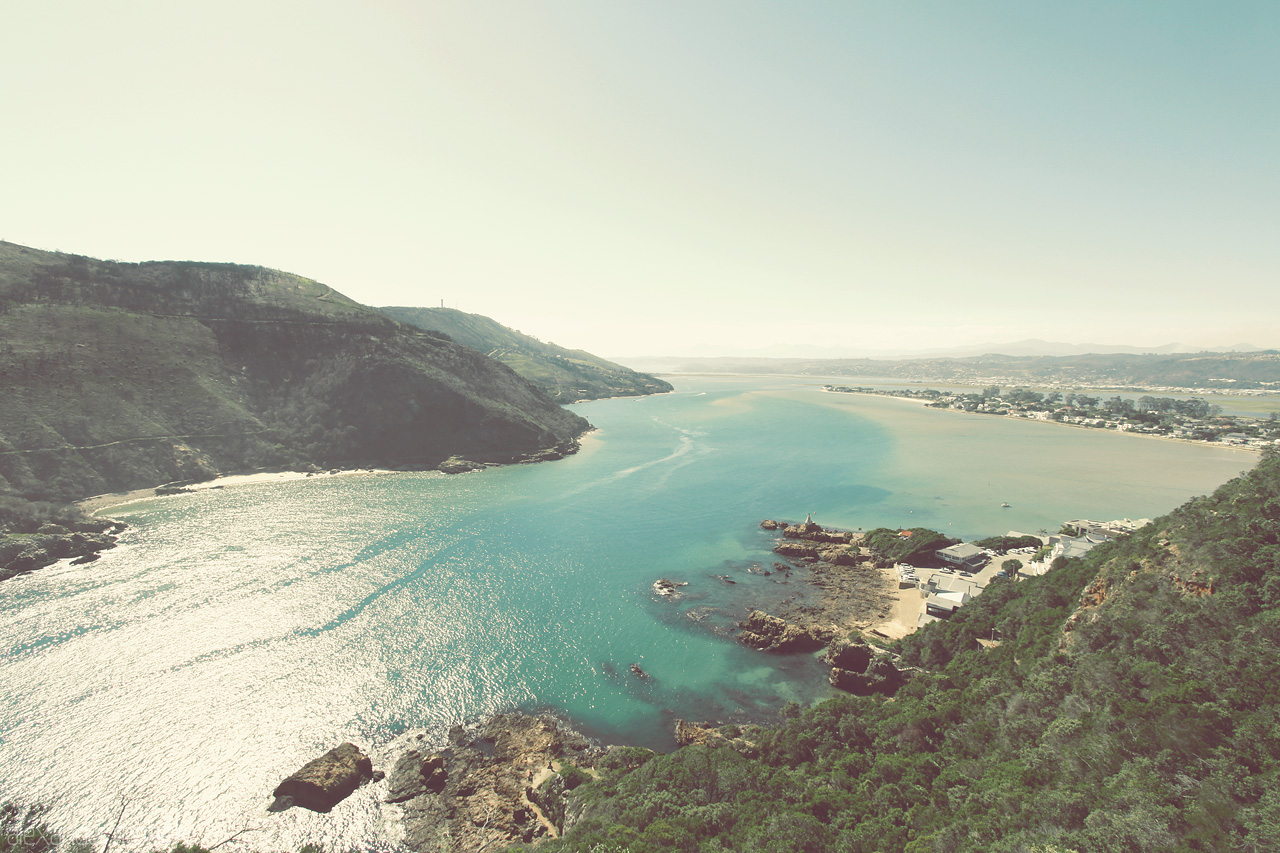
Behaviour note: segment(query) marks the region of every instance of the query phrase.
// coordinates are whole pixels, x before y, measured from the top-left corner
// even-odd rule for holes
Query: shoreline
[[[508,462],[473,462],[457,456],[450,457],[438,466],[417,468],[412,467],[390,468],[373,467],[339,468],[309,472],[291,470],[220,474],[209,480],[160,484],[156,486],[86,497],[70,503],[91,517],[110,509],[148,499],[228,487],[362,474],[367,475],[387,475],[409,473],[439,473],[447,476],[484,470],[488,468],[559,460],[580,452],[584,441],[597,438],[600,430],[592,426],[579,435],[568,449],[554,448]]]
[[[1007,421],[1014,421],[1057,426],[1089,431],[1101,434],[1110,434],[1149,439],[1153,439],[1193,446],[1245,452],[1260,455],[1262,448],[1178,438],[1171,436],[1094,427],[1048,419],[1044,420],[971,412],[956,409],[931,407],[928,400],[912,397],[904,397],[896,395],[854,391],[847,392],[829,391],[820,388],[818,393],[831,394],[841,396],[863,396],[881,399],[893,399],[918,404],[920,408],[962,415],[971,415]]]
[[[177,486],[175,491],[169,494],[161,494],[156,490],[166,488],[165,484],[157,486],[91,496],[72,503],[91,517],[110,509],[154,498],[238,486],[353,475],[358,474],[394,474],[406,472],[379,468],[358,468],[315,472],[285,471],[219,475],[213,479]]]

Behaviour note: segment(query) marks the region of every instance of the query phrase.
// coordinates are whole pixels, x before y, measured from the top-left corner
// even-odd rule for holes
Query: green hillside
[[[664,757],[629,749],[604,760],[600,780],[584,783],[568,797],[569,833],[539,850],[612,851],[903,851],[1025,853],[1176,851],[1272,851],[1280,849],[1280,453],[1267,452],[1255,470],[1083,560],[1062,560],[1044,576],[994,584],[949,621],[935,623],[897,643],[902,663],[922,668],[894,698],[843,696],[791,715],[778,729],[747,729],[734,745],[688,746]]]
[[[378,309],[391,318],[423,329],[444,333],[455,341],[499,360],[532,382],[554,399],[564,403],[608,397],[642,395],[671,391],[673,387],[662,380],[630,369],[581,350],[572,350],[538,340],[502,325],[487,317],[446,308],[385,307]]]
[[[267,466],[434,465],[454,454],[481,461],[509,461],[550,449],[565,452],[588,425],[501,364],[441,336],[399,324],[317,282],[278,271],[243,265],[177,262],[121,263],[40,251],[0,241],[0,497],[53,501]]]

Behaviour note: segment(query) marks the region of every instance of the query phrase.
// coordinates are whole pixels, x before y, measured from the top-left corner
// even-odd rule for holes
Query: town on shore
[[[1198,398],[1140,396],[1135,400],[1116,395],[1106,398],[1075,392],[1037,391],[1022,387],[1004,390],[994,385],[970,392],[944,391],[933,389],[897,389],[826,384],[822,389],[827,392],[868,394],[922,400],[930,407],[963,411],[971,413],[1054,422],[1077,426],[1258,450],[1280,444],[1280,415],[1273,412],[1266,418],[1224,414],[1221,407]]]

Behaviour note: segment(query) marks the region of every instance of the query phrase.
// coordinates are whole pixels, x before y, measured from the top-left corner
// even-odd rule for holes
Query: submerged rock
[[[374,778],[370,759],[354,744],[346,742],[308,763],[279,784],[272,794],[279,799],[290,798],[293,804],[318,812],[328,812],[364,782]]]
[[[662,578],[652,583],[652,588],[655,594],[663,597],[675,599],[679,597],[678,587],[688,586],[688,582],[676,582],[666,578]]]

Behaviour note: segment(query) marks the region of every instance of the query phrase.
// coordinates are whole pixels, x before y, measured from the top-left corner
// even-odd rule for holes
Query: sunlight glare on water
[[[3,714],[0,720],[0,796],[51,805],[50,821],[67,835],[102,838],[125,803],[122,844],[138,849],[179,839],[211,845],[248,826],[244,841],[263,849],[292,849],[309,840],[337,848],[395,842],[394,808],[378,805],[385,784],[364,787],[328,815],[265,812],[274,785],[307,760],[348,739],[372,751],[380,768],[396,735],[421,728],[438,740],[452,725],[511,708],[556,711],[605,740],[670,749],[672,719],[762,719],[790,699],[806,703],[829,694],[821,668],[810,655],[770,657],[741,648],[650,591],[659,576],[688,581],[689,601],[739,619],[742,608],[804,591],[742,571],[731,588],[714,577],[771,557],[762,517],[799,519],[812,510],[823,523],[848,528],[922,524],[965,537],[1052,527],[1071,517],[1155,516],[1249,468],[1251,454],[932,411],[898,400],[821,393],[813,380],[685,377],[673,395],[592,402],[577,408],[599,427],[577,455],[561,461],[451,477],[438,474],[362,474],[243,486],[147,500],[110,513],[131,522],[118,547],[87,566],[60,564],[0,584]],[[627,672],[633,662],[654,676],[644,683]]]

